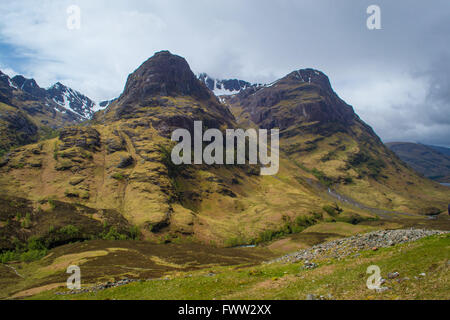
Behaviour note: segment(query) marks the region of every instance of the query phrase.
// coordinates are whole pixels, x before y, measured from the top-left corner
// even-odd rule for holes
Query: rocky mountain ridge
[[[67,110],[75,113],[83,120],[91,119],[94,113],[97,108],[96,103],[89,98],[79,92],[72,89],[58,82],[46,90],[48,98],[52,99],[56,103]]]
[[[93,101],[84,95],[58,82],[48,89],[41,88],[34,79],[28,79],[20,75],[17,75],[11,78],[0,71],[0,111],[0,129],[3,140],[0,147],[1,150],[6,151],[14,146],[18,146],[37,141],[37,139],[51,135],[54,131],[67,125],[79,124],[93,117],[94,111],[100,109]]]
[[[68,87],[59,82],[56,83],[47,89],[41,88],[34,79],[28,79],[21,75],[17,75],[10,79],[10,84],[14,89],[23,91],[37,98],[44,100],[51,100],[64,109],[57,108],[57,111],[62,112],[68,112],[73,115],[75,121],[83,121],[92,118],[96,106],[95,102],[79,92]]]

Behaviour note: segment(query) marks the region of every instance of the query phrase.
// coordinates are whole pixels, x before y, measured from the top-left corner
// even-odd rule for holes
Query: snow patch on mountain
[[[112,103],[118,99],[116,98],[114,98],[114,99],[102,101],[96,104],[94,108],[94,112],[96,112],[108,108],[111,104]]]
[[[238,94],[241,90],[232,90],[231,91],[224,88],[223,88],[218,82],[213,91],[213,92],[216,96],[227,95],[231,95]],[[244,87],[242,90],[244,89],[246,88]]]
[[[14,84],[8,76],[7,79],[9,83],[10,87],[15,88],[13,89],[18,89],[17,86],[14,85]]]
[[[85,119],[89,119],[92,118],[96,104],[92,100],[80,93],[58,82],[47,90],[49,97],[57,104],[67,110],[72,112]]]
[[[17,95],[44,105],[46,108],[54,110],[61,114],[67,115],[64,119],[78,123],[92,118],[96,111],[103,109],[103,107],[98,105],[89,98],[81,93],[66,86],[59,82],[46,89],[40,87],[34,79],[29,79],[21,75],[16,75],[12,78],[0,71],[0,82],[3,84],[4,90],[9,91],[10,96],[12,91],[18,92]]]
[[[209,90],[211,90],[216,96],[233,95],[237,94],[246,89],[250,87],[256,87],[263,86],[260,84],[252,84],[246,81],[235,79],[227,79],[223,80],[217,79],[210,77],[207,73],[202,73],[197,76],[199,80],[205,84]]]

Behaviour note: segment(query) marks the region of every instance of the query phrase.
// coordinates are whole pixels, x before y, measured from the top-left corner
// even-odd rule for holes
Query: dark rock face
[[[215,83],[216,83],[215,79],[214,79],[210,77],[205,73],[203,73],[198,76],[199,79],[201,81],[206,85],[209,90],[213,91],[215,88]]]
[[[8,121],[9,125],[9,129],[18,131],[18,132],[22,133],[25,137],[29,137],[33,136],[37,134],[37,126],[32,123],[25,115],[20,112],[13,113],[5,112],[3,115],[2,119]]]
[[[225,90],[232,91],[238,91],[247,87],[250,87],[251,85],[250,83],[242,80],[235,79],[231,79],[229,80],[223,80],[222,82],[222,86]]]
[[[204,100],[210,98],[210,94],[206,88],[194,75],[185,59],[172,54],[168,51],[162,51],[157,53],[145,62],[133,73],[129,76],[123,93],[118,100],[120,104],[127,104],[142,103],[149,100],[152,96],[191,96],[198,99]]]
[[[84,95],[58,82],[47,90],[46,94],[48,98],[52,100],[59,105],[68,108],[80,116],[87,119],[93,117],[95,103],[90,99]]]
[[[118,136],[116,136],[112,138],[106,140],[106,149],[109,154],[116,153],[114,152],[126,150],[125,143],[123,139]]]

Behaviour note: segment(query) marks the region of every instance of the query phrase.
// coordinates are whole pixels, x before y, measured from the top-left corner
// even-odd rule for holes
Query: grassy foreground
[[[286,299],[290,300],[305,299],[309,293],[338,300],[343,299],[434,299],[445,300],[450,298],[450,278],[449,274],[450,260],[450,235],[446,235],[429,237],[415,242],[372,251],[362,251],[358,257],[354,256],[340,260],[331,259],[315,261],[319,267],[312,270],[303,269],[303,262],[284,264],[280,263],[264,264],[252,267],[218,267],[191,272],[174,273],[170,276],[156,280],[136,283],[121,287],[108,289],[94,293],[71,295],[55,295],[55,292],[64,292],[65,289],[56,289],[38,294],[28,299],[152,299],[156,300],[173,299],[218,299]],[[383,286],[391,288],[381,294],[366,288],[366,281],[369,276],[366,271],[370,265],[376,265],[380,267],[383,278],[387,279],[387,273],[397,272],[401,275],[396,280],[388,280]]]

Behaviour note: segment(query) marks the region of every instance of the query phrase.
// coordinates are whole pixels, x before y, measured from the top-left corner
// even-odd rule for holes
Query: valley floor
[[[224,299],[286,299],[291,300],[314,299],[437,299],[448,300],[450,296],[450,233],[404,230],[384,231],[380,230],[314,246],[279,258],[268,247],[223,249],[191,244],[169,245],[149,245],[141,242],[123,241],[114,242],[98,241],[74,244],[55,249],[44,259],[25,265],[1,265],[0,292],[4,298],[49,299],[134,299],[138,300],[193,299],[219,300]],[[82,272],[83,290],[70,292],[64,287],[67,276],[65,270],[69,264],[80,264]],[[365,284],[369,276],[366,272],[370,265],[377,265],[381,270],[381,275],[386,281],[382,290],[369,290]]]
[[[450,299],[449,252],[450,239],[448,235],[434,236],[414,242],[374,251],[368,250],[360,252],[358,256],[352,256],[341,260],[333,259],[314,260],[318,267],[314,269],[306,269],[303,262],[265,264],[253,267],[218,267],[200,271],[181,274],[153,281],[136,282],[122,287],[113,288],[91,293],[62,295],[55,295],[61,289],[53,290],[36,295],[31,299],[163,299],[208,299],[286,299],[290,300],[317,299],[437,299],[446,300]],[[369,276],[366,271],[371,264],[379,266],[386,281],[383,285],[383,293],[367,289],[366,281]],[[388,273],[396,273],[400,274],[393,279],[388,279]]]

